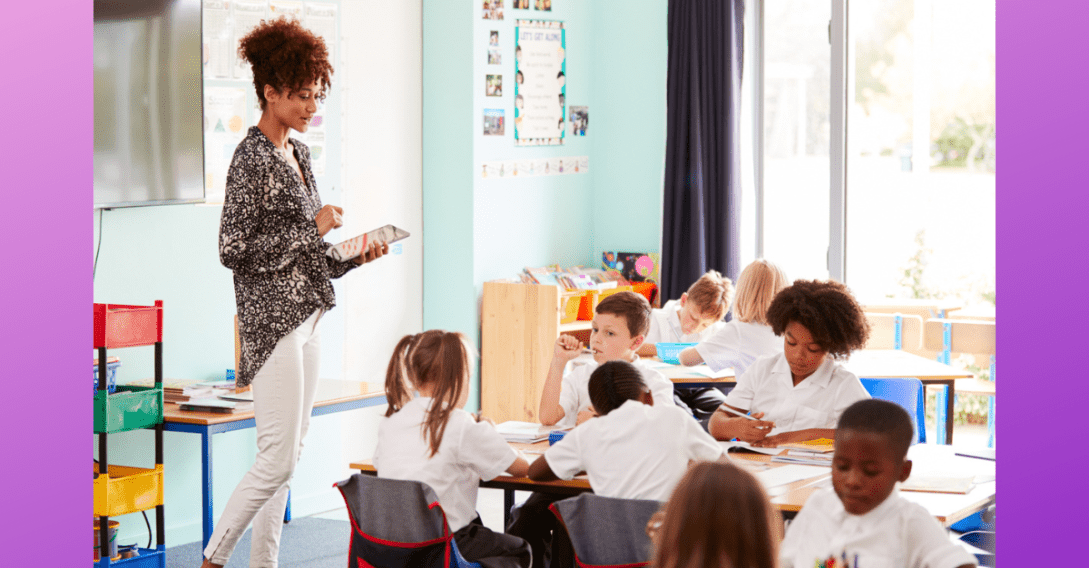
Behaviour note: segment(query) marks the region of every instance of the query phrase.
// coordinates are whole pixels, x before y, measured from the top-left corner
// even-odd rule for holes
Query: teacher
[[[221,263],[233,271],[241,345],[241,359],[237,375],[237,386],[253,385],[258,452],[254,463],[233,492],[204,552],[204,568],[223,567],[249,523],[253,524],[250,567],[275,567],[290,481],[302,448],[312,410],[319,373],[320,349],[319,319],[336,304],[331,280],[388,252],[388,244],[375,242],[358,258],[340,263],[324,254],[330,245],[322,237],[342,224],[340,207],[321,204],[307,146],[288,136],[291,129],[305,133],[317,109],[316,102],[324,99],[333,72],[324,42],[294,20],[280,19],[262,22],[240,41],[239,56],[250,64],[262,116],[235,151],[228,175],[219,238]]]

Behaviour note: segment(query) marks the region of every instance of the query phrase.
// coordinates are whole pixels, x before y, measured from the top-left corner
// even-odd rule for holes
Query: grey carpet
[[[350,522],[308,517],[293,520],[284,526],[280,544],[279,565],[285,568],[343,568],[348,565],[348,551],[351,529]],[[202,547],[200,541],[168,548],[166,556],[166,568],[199,568],[202,562]],[[249,564],[251,530],[246,530],[225,568],[247,568]]]

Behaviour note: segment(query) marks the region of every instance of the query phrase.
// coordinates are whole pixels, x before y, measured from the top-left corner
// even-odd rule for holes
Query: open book
[[[347,240],[329,248],[326,254],[338,261],[343,262],[357,257],[366,251],[367,247],[373,242],[384,242],[388,244],[407,238],[410,234],[406,231],[389,224]]]

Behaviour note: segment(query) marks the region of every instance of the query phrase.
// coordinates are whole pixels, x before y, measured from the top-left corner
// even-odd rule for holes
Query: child
[[[835,424],[842,412],[853,403],[870,397],[858,378],[836,362],[833,358],[844,357],[865,344],[870,329],[861,307],[843,284],[833,281],[799,280],[777,294],[768,309],[767,318],[774,332],[784,338],[784,352],[759,358],[738,380],[737,385],[726,398],[724,405],[742,413],[753,411],[753,420],[737,416],[722,409],[713,415],[709,424],[711,434],[722,441],[736,438],[759,446],[774,447],[786,443],[833,437]]]
[[[639,369],[625,361],[609,361],[596,368],[590,378],[588,388],[593,405],[600,415],[574,429],[530,465],[529,475],[535,482],[571,478],[585,470],[594,493],[601,496],[631,499],[648,499],[664,501],[683,475],[690,461],[718,459],[723,449],[683,410],[671,404],[656,405]],[[546,507],[558,498],[535,493],[523,506],[517,519],[508,532],[525,538],[534,550],[535,566],[543,565],[544,550],[549,540],[548,533],[556,528],[556,521]]]
[[[492,479],[506,470],[517,477],[526,475],[527,463],[504,440],[489,421],[483,422],[463,409],[469,393],[470,352],[463,334],[431,329],[420,334],[405,336],[397,345],[387,370],[386,389],[389,407],[379,426],[377,447],[373,461],[379,477],[420,481],[432,487],[438,496],[458,548],[466,559],[489,568],[529,568],[531,557],[530,547],[520,538],[491,531],[483,526],[475,510],[479,481]],[[421,396],[412,399],[406,380]]]
[[[733,308],[733,319],[712,335],[701,340],[699,345],[685,349],[680,354],[679,358],[682,365],[691,366],[705,363],[715,372],[732,366],[738,378],[759,357],[780,352],[783,344],[769,325],[766,316],[768,308],[776,294],[789,284],[785,273],[775,263],[759,258],[747,266],[738,278]]]
[[[649,324],[651,307],[642,295],[627,290],[607,296],[599,303],[595,311],[590,338],[590,346],[594,361],[577,367],[565,376],[564,371],[566,364],[581,354],[583,345],[573,336],[561,334],[555,343],[554,356],[548,372],[539,407],[539,421],[545,425],[555,425],[561,428],[570,427],[583,422],[594,415],[587,387],[590,375],[597,366],[608,361],[619,360],[635,362],[657,405],[673,404],[673,384],[660,373],[642,364],[635,352],[642,343]]]
[[[655,515],[647,527],[656,548],[651,566],[655,568],[713,568],[723,567],[776,568],[777,554],[776,549],[782,533],[781,515],[771,505],[760,483],[749,473],[727,462],[701,462],[690,468],[678,484],[664,509]]]
[[[644,343],[638,351],[641,356],[653,356],[657,354],[655,343],[692,343],[702,341],[714,334],[725,325],[722,320],[728,310],[734,291],[732,282],[715,270],[710,270],[689,287],[688,291],[682,294],[679,300],[670,300],[660,309],[653,310],[649,329]]]
[[[863,400],[848,407],[840,417],[836,433],[832,472],[833,490],[819,490],[812,495],[790,526],[780,551],[780,565],[784,568],[805,568],[832,566],[843,568],[878,566],[913,568],[968,568],[978,564],[969,553],[949,539],[939,523],[921,506],[901,498],[895,484],[909,479],[912,463],[905,458],[914,436],[912,423],[906,411],[897,404],[881,400]]]

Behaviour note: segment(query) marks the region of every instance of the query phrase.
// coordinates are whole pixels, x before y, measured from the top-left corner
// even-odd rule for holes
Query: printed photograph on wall
[[[502,109],[484,109],[483,114],[484,121],[483,134],[489,136],[500,136],[504,135],[504,115],[505,111]]]
[[[483,19],[490,20],[503,20],[503,0],[483,0]]]
[[[501,64],[501,54],[499,48],[492,48],[488,50],[488,65],[497,65]]]
[[[535,9],[542,11],[551,11],[551,4],[552,4],[551,0],[535,0]]]
[[[566,128],[566,71],[565,30],[561,21],[521,20],[516,20],[515,39],[515,144],[521,146],[546,145],[563,145]]]
[[[494,46],[499,46],[499,32],[496,30],[491,30],[489,37],[489,45]]]
[[[488,74],[486,77],[486,96],[495,96],[497,97],[502,96],[502,75],[496,75]]]
[[[570,108],[569,120],[572,135],[579,136],[585,136],[588,125],[588,106],[578,106],[572,105]]]
[[[530,9],[530,0],[513,0],[513,9]]]

